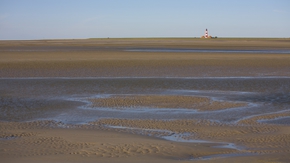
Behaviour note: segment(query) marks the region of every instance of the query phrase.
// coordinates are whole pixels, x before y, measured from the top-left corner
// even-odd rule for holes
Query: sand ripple
[[[157,95],[140,95],[135,96],[131,95],[132,96],[121,95],[123,96],[113,96],[108,98],[104,98],[90,99],[92,103],[92,107],[104,107],[120,109],[125,108],[136,108],[140,107],[157,108],[175,108],[196,109],[202,111],[218,110],[230,108],[246,106],[248,104],[239,102],[236,103],[232,102],[220,101],[215,101],[211,100],[208,98],[204,97],[182,96],[169,96],[163,95],[165,96]]]

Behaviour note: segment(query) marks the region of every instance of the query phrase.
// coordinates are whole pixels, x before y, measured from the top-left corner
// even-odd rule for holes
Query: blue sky
[[[221,37],[290,37],[290,0],[0,0],[0,40],[27,39],[93,38],[120,37],[199,37],[203,35],[206,27],[209,31],[209,35]]]

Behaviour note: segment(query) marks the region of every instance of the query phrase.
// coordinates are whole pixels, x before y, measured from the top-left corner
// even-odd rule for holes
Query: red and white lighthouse
[[[208,30],[206,29],[204,37],[207,38],[208,38]]]

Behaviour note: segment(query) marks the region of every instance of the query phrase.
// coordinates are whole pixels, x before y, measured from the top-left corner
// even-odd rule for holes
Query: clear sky
[[[290,37],[290,0],[0,0],[0,40],[23,39],[49,39],[72,38],[139,37],[201,37],[207,27],[209,31],[209,35],[213,36],[224,37]]]

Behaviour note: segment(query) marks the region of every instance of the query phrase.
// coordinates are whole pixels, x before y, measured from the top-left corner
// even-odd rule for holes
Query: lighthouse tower
[[[208,30],[206,28],[204,37],[207,38],[208,38]]]

